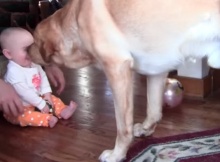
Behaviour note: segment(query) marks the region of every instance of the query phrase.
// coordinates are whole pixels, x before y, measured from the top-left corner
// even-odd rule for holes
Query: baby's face
[[[31,44],[33,44],[34,41],[32,35],[30,33],[26,32],[18,32],[20,33],[16,33],[12,36],[14,37],[14,42],[11,42],[10,46],[9,44],[9,48],[11,59],[11,60],[15,62],[21,66],[26,67],[30,67],[31,63],[31,60],[29,56],[27,51]]]

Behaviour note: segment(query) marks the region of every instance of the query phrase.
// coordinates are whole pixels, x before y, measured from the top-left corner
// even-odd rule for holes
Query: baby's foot
[[[56,124],[58,122],[58,118],[54,116],[51,116],[48,122],[50,128],[53,128]]]
[[[77,104],[75,102],[71,101],[69,105],[61,111],[61,115],[60,113],[61,118],[65,119],[69,119],[75,111],[77,107]]]

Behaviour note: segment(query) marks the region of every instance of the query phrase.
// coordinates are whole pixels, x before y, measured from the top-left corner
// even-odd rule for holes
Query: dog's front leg
[[[157,123],[161,119],[162,115],[162,101],[163,103],[162,97],[164,89],[165,81],[166,81],[167,73],[162,73],[164,74],[149,76],[147,78],[147,117],[143,123],[144,124],[139,123],[135,124],[134,127],[134,136],[139,137],[145,135],[143,136],[148,136],[152,134],[154,131],[156,127]]]
[[[125,157],[130,144],[133,138],[133,90],[132,85],[133,81],[133,72],[131,68],[132,60],[112,60],[108,58],[108,59],[107,63],[103,64],[103,67],[111,86],[114,98],[115,113],[116,117],[117,132],[117,136],[114,149],[112,150],[106,150],[100,155],[99,159],[103,162],[118,162],[122,161]]]

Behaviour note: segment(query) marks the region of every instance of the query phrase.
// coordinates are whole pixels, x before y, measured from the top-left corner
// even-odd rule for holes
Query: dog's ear
[[[45,62],[49,63],[51,62],[51,58],[55,51],[54,45],[51,41],[47,41],[43,43],[40,45],[40,52],[42,56],[42,58],[43,58]]]

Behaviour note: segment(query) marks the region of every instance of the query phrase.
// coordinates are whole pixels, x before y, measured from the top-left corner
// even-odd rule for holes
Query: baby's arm
[[[54,106],[52,101],[51,94],[51,87],[46,74],[42,68],[41,66],[38,67],[41,77],[41,94],[45,100],[49,102],[49,104],[53,105],[52,106],[52,107]]]
[[[41,90],[40,91],[41,95],[46,96],[47,94],[49,95],[50,97],[50,94],[47,93],[52,93],[50,92],[52,92],[51,87],[46,74],[40,65],[39,67],[38,65],[39,72],[41,76]]]

